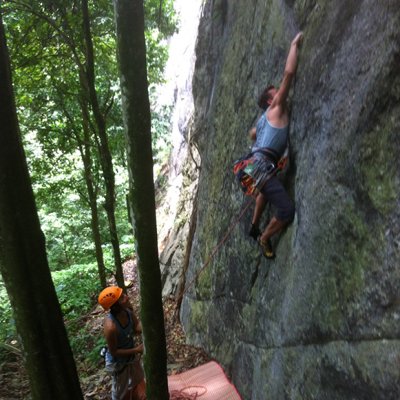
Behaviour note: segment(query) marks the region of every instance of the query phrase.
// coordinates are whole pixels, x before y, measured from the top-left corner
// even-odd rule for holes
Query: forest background
[[[21,133],[42,229],[45,235],[48,260],[57,294],[63,313],[72,349],[75,355],[86,363],[98,364],[99,350],[104,344],[103,338],[94,336],[78,323],[80,317],[94,306],[100,289],[113,279],[121,286],[125,285],[122,267],[123,261],[133,258],[135,245],[128,213],[128,175],[121,107],[121,97],[117,64],[115,28],[112,2],[102,1],[88,2],[88,14],[80,12],[81,2],[51,1],[34,2],[12,1],[3,4],[2,11],[10,55],[15,96]],[[164,175],[159,172],[167,161],[171,147],[169,135],[171,108],[157,102],[157,87],[163,83],[163,71],[168,55],[168,39],[178,28],[178,21],[173,8],[173,1],[146,0],[145,5],[145,29],[152,122],[152,138],[156,186],[162,193]],[[11,308],[2,278],[0,276],[0,365],[11,350],[20,351]]]

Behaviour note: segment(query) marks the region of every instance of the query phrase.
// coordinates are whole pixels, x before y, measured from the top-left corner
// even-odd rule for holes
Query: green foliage
[[[105,339],[102,333],[98,335],[95,335],[85,327],[84,328],[74,329],[68,329],[68,333],[71,346],[73,352],[76,360],[84,360],[88,361],[91,365],[97,365],[100,360],[100,351],[102,347],[106,345]]]
[[[15,323],[12,315],[12,311],[4,283],[0,275],[0,343],[4,343],[4,342],[8,341],[16,336],[16,332]]]
[[[147,60],[148,78],[149,82],[154,83],[160,83],[163,81],[162,74],[163,69],[168,57],[168,51],[166,46],[157,46],[160,42],[160,33],[156,31],[151,32],[146,32],[145,36],[147,49]]]
[[[162,34],[162,38],[166,38],[170,36],[177,31],[177,23],[178,23],[174,8],[174,0],[147,0],[144,2],[145,10],[145,29],[147,32],[152,31],[158,31]]]
[[[83,356],[94,362],[98,361],[98,351],[104,343],[102,336],[96,337],[78,324],[79,318],[93,307],[100,289],[91,230],[91,218],[86,185],[83,176],[82,146],[83,142],[82,94],[80,69],[85,62],[85,51],[82,29],[82,17],[78,2],[66,2],[62,0],[35,2],[6,2],[2,7],[12,66],[13,79],[19,122],[42,228],[46,237],[47,254],[56,290],[67,325],[68,334],[75,355]],[[95,50],[96,86],[101,110],[106,117],[107,131],[115,168],[116,184],[116,219],[123,260],[134,255],[134,246],[132,230],[127,214],[126,201],[128,181],[115,44],[115,34],[112,1],[101,0],[89,3],[93,43]],[[161,83],[163,70],[168,54],[166,38],[175,32],[177,24],[172,1],[147,0],[145,4],[148,73],[150,85]],[[100,165],[93,133],[93,117],[89,109],[92,168],[92,180],[97,197],[105,263],[108,270],[113,270],[112,252],[104,209],[104,184],[101,180]],[[164,163],[170,152],[170,109],[153,107],[152,116],[154,163]],[[0,343],[17,338],[9,300],[3,283],[0,278]]]
[[[52,275],[57,294],[66,322],[66,326],[72,350],[77,360],[87,359],[91,364],[96,364],[99,360],[99,352],[104,343],[103,335],[95,335],[85,326],[80,322],[80,317],[89,312],[97,301],[97,296],[101,289],[97,277],[97,266],[94,263],[85,265],[74,265],[66,270],[54,272]]]
[[[94,300],[101,289],[97,277],[97,265],[93,262],[92,264],[74,265],[67,269],[60,271],[53,272],[52,276],[56,291],[61,307],[63,314],[67,320],[80,316],[88,311],[92,307]]]
[[[10,2],[5,7],[5,21],[13,69],[13,75],[20,125],[42,227],[46,237],[49,262],[52,270],[60,270],[75,264],[92,262],[95,258],[94,246],[92,242],[90,215],[86,184],[84,179],[82,158],[83,128],[81,104],[83,100],[79,70],[85,62],[85,51],[82,29],[82,18],[79,2],[70,3],[59,0],[50,2],[28,3],[23,6]],[[107,131],[115,169],[116,183],[116,217],[119,236],[124,237],[132,234],[126,211],[126,196],[128,178],[126,167],[125,144],[121,111],[121,103],[115,45],[115,33],[112,2],[102,0],[89,3],[90,10],[92,38],[95,50],[96,88],[99,98],[100,107],[106,116]],[[176,31],[176,20],[172,0],[164,1],[150,0],[145,2],[147,54],[149,82],[153,85],[162,82],[162,72],[168,55],[166,38]],[[152,115],[154,163],[163,164],[170,153],[170,109],[157,109],[153,105]],[[101,179],[100,164],[94,141],[91,145],[93,182],[97,195],[101,234],[107,267],[112,267],[108,254],[110,249],[106,218],[103,207],[104,199],[104,184]],[[123,257],[133,254],[132,238],[121,244]],[[93,142],[93,120],[90,135]]]
[[[97,295],[101,289],[97,277],[97,265],[93,263],[82,265],[74,265],[67,269],[60,271],[53,272],[52,276],[55,288],[67,326],[73,351],[80,352],[91,333],[82,331],[78,334],[80,330],[77,326],[76,322],[79,318],[90,310],[97,301]],[[0,278],[0,344],[16,338],[16,332],[10,302],[3,282]]]
[[[99,357],[101,349],[106,345],[106,341],[103,335],[103,334],[94,337],[92,333],[91,336],[93,343],[93,345],[88,349],[87,356],[87,360],[92,364],[98,364],[99,360]]]
[[[153,161],[158,171],[168,160],[172,147],[170,132],[171,132],[171,125],[172,106],[158,105],[156,100],[156,94],[150,89],[150,98],[152,106],[151,114],[152,134],[153,157]]]

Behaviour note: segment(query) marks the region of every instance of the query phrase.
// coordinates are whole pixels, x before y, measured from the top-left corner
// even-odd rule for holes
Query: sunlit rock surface
[[[174,7],[180,19],[178,32],[171,39],[169,45],[169,60],[166,67],[165,78],[165,84],[160,87],[158,97],[160,106],[168,106],[173,108],[171,137],[172,152],[168,166],[160,175],[164,181],[160,186],[165,188],[157,194],[157,214],[160,260],[164,296],[172,295],[179,290],[179,285],[183,280],[183,264],[189,264],[184,261],[190,251],[188,244],[191,219],[195,205],[200,159],[195,145],[192,140],[194,104],[192,93],[192,82],[195,63],[195,46],[201,9],[202,0],[175,0]]]

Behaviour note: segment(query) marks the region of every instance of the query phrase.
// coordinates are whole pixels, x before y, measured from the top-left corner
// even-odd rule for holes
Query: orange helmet
[[[120,287],[114,286],[110,286],[106,288],[99,294],[98,299],[98,303],[106,310],[108,310],[113,304],[117,302],[121,295],[123,291]]]

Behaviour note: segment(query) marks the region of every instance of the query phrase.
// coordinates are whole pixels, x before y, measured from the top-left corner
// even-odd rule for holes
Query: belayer
[[[234,164],[234,172],[246,194],[256,196],[256,203],[249,235],[258,241],[261,247],[263,255],[267,258],[274,258],[275,254],[272,248],[270,239],[274,234],[278,233],[294,219],[295,209],[293,204],[281,182],[276,175],[279,164],[282,160],[288,144],[289,130],[289,113],[287,101],[291,83],[296,72],[299,46],[304,38],[301,32],[296,35],[291,44],[280,88],[276,88],[272,85],[266,87],[258,99],[258,106],[264,110],[262,115],[257,122],[256,127],[250,130],[250,135],[254,140],[251,153]],[[267,202],[271,203],[276,209],[276,213],[271,219],[262,233],[259,228],[261,216]]]
[[[134,335],[141,335],[141,325],[134,313],[128,297],[121,288],[114,286],[109,286],[100,293],[98,299],[99,304],[110,313],[105,317],[104,324],[104,334],[107,344],[107,349],[105,355],[106,371],[112,376],[112,400],[146,400],[146,387],[144,379],[144,373],[140,361],[140,357],[143,352],[143,344],[135,345]]]

